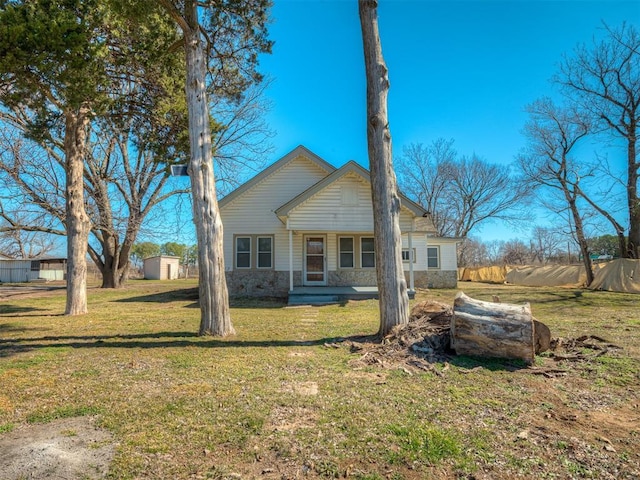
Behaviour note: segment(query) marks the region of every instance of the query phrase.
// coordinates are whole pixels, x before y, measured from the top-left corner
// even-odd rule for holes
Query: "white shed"
[[[160,256],[155,256],[144,259],[144,278],[152,280],[171,280],[179,278],[180,258],[176,256],[158,255]]]

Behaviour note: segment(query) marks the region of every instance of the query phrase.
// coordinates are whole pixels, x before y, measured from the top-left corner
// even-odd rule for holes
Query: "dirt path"
[[[0,436],[0,478],[10,480],[28,478],[55,480],[86,479],[97,480],[105,477],[114,454],[115,446],[111,433],[96,427],[94,417],[76,417],[58,420],[45,424],[30,425]]]
[[[25,298],[37,296],[43,296],[53,292],[57,292],[66,288],[64,284],[55,283],[57,284],[38,285],[36,284],[12,285],[0,285],[0,302],[12,299],[21,298]]]

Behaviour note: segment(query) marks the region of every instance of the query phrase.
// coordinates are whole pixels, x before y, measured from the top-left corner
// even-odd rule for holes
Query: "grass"
[[[197,336],[199,317],[194,283],[133,281],[124,290],[89,289],[89,314],[78,317],[63,317],[64,291],[2,302],[0,310],[0,436],[28,423],[44,423],[72,416],[93,415],[114,434],[119,447],[109,475],[116,479],[259,478],[305,478],[405,479],[546,477],[569,478],[585,475],[606,478],[607,472],[616,471],[620,478],[633,478],[640,463],[640,429],[635,424],[621,425],[618,418],[638,418],[637,394],[640,383],[640,347],[639,296],[552,288],[531,288],[465,283],[459,286],[473,298],[490,301],[495,294],[508,303],[530,302],[536,318],[548,324],[554,337],[600,336],[621,347],[584,365],[562,364],[568,374],[555,379],[512,370],[513,362],[458,357],[438,376],[428,373],[410,376],[400,370],[354,369],[348,362],[358,356],[345,348],[328,348],[323,345],[337,338],[371,334],[377,330],[378,308],[376,300],[313,308],[286,308],[278,301],[234,300],[231,314],[238,335],[223,339]],[[452,304],[455,290],[420,292],[417,300],[432,299]],[[609,437],[618,453],[603,450],[598,436]],[[553,361],[542,356],[535,359],[538,367]],[[587,453],[595,463],[584,464]]]

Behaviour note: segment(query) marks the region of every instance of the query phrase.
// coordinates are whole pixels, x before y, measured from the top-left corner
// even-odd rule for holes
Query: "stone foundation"
[[[285,271],[263,270],[265,271],[253,270],[237,270],[226,272],[227,287],[230,296],[271,297],[279,297],[286,298],[289,291],[289,272]],[[294,272],[294,285],[301,285],[301,272]]]
[[[414,271],[414,283],[416,288],[457,288],[457,271],[450,271],[430,270],[428,271]],[[407,280],[409,284],[409,273],[405,272]]]
[[[271,297],[287,297],[289,289],[289,271],[259,270],[236,270],[226,272],[227,285],[230,296]],[[328,286],[373,286],[377,285],[375,269],[367,269],[365,270],[341,270],[328,272]],[[457,271],[449,271],[431,270],[427,271],[414,271],[414,282],[416,288],[457,288]],[[302,275],[300,271],[294,271],[294,286],[302,286]],[[409,286],[409,272],[405,272],[406,280]]]

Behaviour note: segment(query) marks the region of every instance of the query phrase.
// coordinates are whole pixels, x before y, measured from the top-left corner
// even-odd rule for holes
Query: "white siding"
[[[38,278],[38,271],[31,271],[31,260],[3,260],[0,263],[0,282],[13,283],[17,283],[28,282]]]
[[[440,252],[441,270],[457,270],[457,269],[456,243],[444,243],[440,245]]]
[[[289,270],[289,255],[288,232],[283,224],[275,215],[274,211],[325,177],[327,173],[310,160],[303,156],[298,156],[231,202],[220,209],[224,232],[224,244],[225,270],[232,270],[234,264],[233,259],[234,235],[267,234],[274,234],[274,253],[276,270]],[[294,269],[299,270],[301,266],[302,244],[299,236],[294,236]]]
[[[151,280],[160,280],[177,279],[179,276],[179,258],[170,256],[157,256],[144,259],[143,263],[144,267],[144,278]]]
[[[373,232],[373,214],[370,184],[357,175],[352,173],[341,178],[311,197],[306,201],[292,210],[289,214],[289,223],[291,228],[299,230],[316,230],[321,226],[325,231],[342,232]],[[400,223],[401,231],[411,230],[412,216],[407,209],[403,208],[401,212]],[[345,197],[351,199],[350,195],[344,196],[343,189],[354,189],[356,201],[344,206],[343,201]]]

